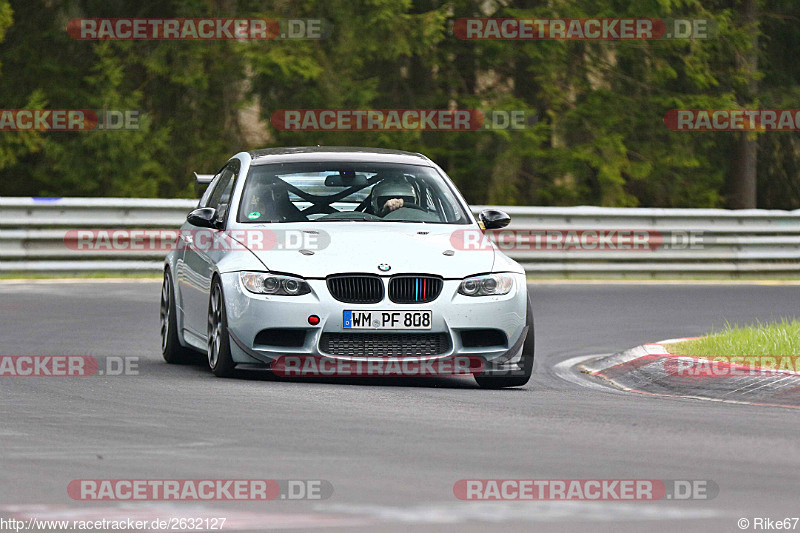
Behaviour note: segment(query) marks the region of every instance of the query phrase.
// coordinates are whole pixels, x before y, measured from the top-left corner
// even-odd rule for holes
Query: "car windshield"
[[[463,224],[470,223],[467,214],[448,184],[433,167],[380,163],[314,162],[252,165],[247,176],[237,219],[244,223],[263,223],[349,221],[412,222],[420,223]]]

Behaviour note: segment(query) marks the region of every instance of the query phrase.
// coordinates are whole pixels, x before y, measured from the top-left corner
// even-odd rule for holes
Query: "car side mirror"
[[[192,211],[187,215],[187,221],[191,224],[198,227],[215,229],[218,227],[217,218],[217,211],[213,208],[206,207],[202,208],[199,208]]]
[[[491,209],[487,209],[479,212],[479,220],[486,230],[496,229],[500,229],[508,226],[511,220],[510,216],[506,213],[502,211]]]

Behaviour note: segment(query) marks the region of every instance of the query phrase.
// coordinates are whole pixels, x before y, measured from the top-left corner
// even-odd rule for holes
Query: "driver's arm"
[[[403,207],[403,198],[394,198],[386,201],[383,207],[383,211],[391,212],[400,208]]]

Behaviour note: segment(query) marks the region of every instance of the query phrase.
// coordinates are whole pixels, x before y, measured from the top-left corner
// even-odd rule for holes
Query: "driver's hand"
[[[383,207],[383,210],[389,212],[396,210],[403,207],[403,198],[393,198],[395,199],[390,199],[386,201]]]

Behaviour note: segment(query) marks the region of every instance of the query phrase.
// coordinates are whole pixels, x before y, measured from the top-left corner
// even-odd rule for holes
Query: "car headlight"
[[[514,280],[512,274],[487,274],[489,275],[474,276],[466,278],[461,282],[458,291],[461,294],[468,296],[482,296],[503,295],[509,293],[513,286]]]
[[[306,281],[296,277],[253,272],[240,272],[240,279],[245,288],[250,292],[258,294],[293,296],[306,294],[310,292],[310,287]]]

